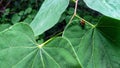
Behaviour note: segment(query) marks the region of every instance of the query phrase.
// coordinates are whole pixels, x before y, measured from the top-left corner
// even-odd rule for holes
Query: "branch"
[[[76,0],[75,3],[75,8],[74,13],[71,18],[69,22],[70,24],[71,22],[76,15],[77,11],[77,7],[78,3],[79,0]]]

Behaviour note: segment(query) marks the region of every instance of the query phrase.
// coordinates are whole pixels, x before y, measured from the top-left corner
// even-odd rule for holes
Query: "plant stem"
[[[68,24],[72,22],[73,18],[76,17],[80,19],[81,20],[82,19],[83,20],[94,28],[96,26],[92,24],[81,17],[77,15],[77,9],[78,1],[80,0],[73,0],[75,3],[75,8],[74,13],[71,18]]]
[[[38,44],[38,48],[41,48],[46,44],[55,38],[59,35],[63,33],[64,32],[61,32],[57,34],[53,37],[49,39],[43,43],[39,45]]]
[[[69,22],[70,23],[71,23],[77,12],[77,10],[78,0],[76,0],[75,3],[75,8],[74,13],[71,18]]]
[[[81,21],[81,19],[85,21],[85,22],[93,27],[94,27],[96,26],[92,24],[81,17],[76,14],[75,17],[79,18]]]
[[[41,48],[49,42],[55,38],[56,37],[53,37],[49,39],[43,43],[37,46],[39,47],[37,48]]]

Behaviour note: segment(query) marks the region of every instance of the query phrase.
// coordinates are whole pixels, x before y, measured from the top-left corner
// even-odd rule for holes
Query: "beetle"
[[[83,27],[85,24],[85,20],[82,19],[80,22]]]
[[[80,20],[80,24],[83,30],[85,27],[85,21],[86,20],[82,19]]]

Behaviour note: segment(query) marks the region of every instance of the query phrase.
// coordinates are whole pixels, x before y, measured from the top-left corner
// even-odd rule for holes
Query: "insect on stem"
[[[86,20],[82,19],[80,20],[80,24],[83,30],[85,27],[85,21]]]

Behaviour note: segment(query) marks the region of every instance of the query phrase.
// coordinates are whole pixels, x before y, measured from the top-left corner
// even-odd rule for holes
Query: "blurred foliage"
[[[0,3],[0,23],[3,24],[3,23],[6,24],[4,23],[14,24],[20,22],[30,23],[36,14],[39,9],[40,5],[42,4],[43,0],[1,0]]]
[[[44,0],[0,0],[0,25],[1,23],[0,27],[0,31],[4,30],[5,29],[11,25],[15,24],[16,23],[24,22],[29,24],[32,21],[40,7]],[[74,7],[75,3],[72,1],[71,0],[69,6],[66,10],[62,15],[60,19],[58,24],[57,24],[52,28],[47,31],[43,34],[38,37],[36,37],[36,40],[40,43],[41,43],[46,40],[50,38],[63,31],[66,25],[69,21],[74,12]],[[94,24],[95,23],[100,19],[102,15],[97,12],[92,10],[88,8],[82,0],[80,0],[78,4],[77,14],[81,17],[90,22]],[[76,18],[77,22],[78,21],[80,20]]]

